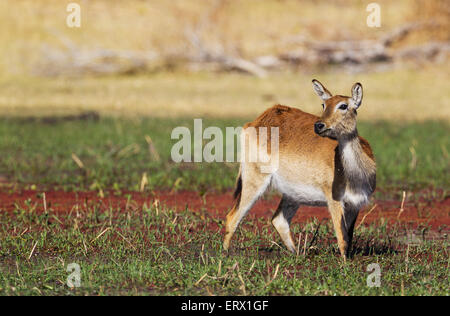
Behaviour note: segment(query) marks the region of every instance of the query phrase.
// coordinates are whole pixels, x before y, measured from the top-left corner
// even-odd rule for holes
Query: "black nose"
[[[325,124],[319,121],[314,124],[314,129],[316,133],[319,133],[324,129],[325,125]]]

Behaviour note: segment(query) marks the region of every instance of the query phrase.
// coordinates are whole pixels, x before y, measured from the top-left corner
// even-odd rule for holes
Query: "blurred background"
[[[279,102],[316,112],[320,110],[319,102],[312,92],[310,82],[313,77],[323,81],[333,93],[348,94],[353,81],[362,81],[365,91],[365,105],[361,110],[361,119],[385,119],[418,120],[433,118],[448,120],[450,116],[448,74],[450,3],[444,0],[419,0],[377,1],[381,10],[381,27],[369,27],[366,21],[371,12],[365,10],[371,1],[351,0],[318,1],[308,0],[182,0],[178,1],[140,0],[121,1],[111,0],[80,0],[81,27],[68,27],[66,20],[70,12],[65,11],[70,1],[52,0],[39,1],[25,0],[12,1],[4,0],[0,4],[0,113],[4,115],[50,115],[95,111],[103,115],[194,116],[254,116],[270,105]]]
[[[0,183],[31,184],[53,183],[89,188],[124,187],[136,190],[151,188],[185,188],[189,189],[230,188],[234,183],[236,164],[175,164],[170,160],[171,130],[176,126],[192,126],[192,118],[206,118],[205,126],[238,126],[253,119],[268,107],[278,103],[296,107],[320,115],[321,102],[312,90],[311,79],[319,79],[332,93],[348,95],[354,82],[362,82],[364,89],[364,100],[359,112],[359,132],[372,142],[379,166],[378,180],[381,187],[400,186],[407,188],[419,186],[448,187],[450,98],[449,80],[450,2],[445,0],[419,0],[377,1],[380,11],[380,27],[369,27],[367,20],[373,21],[374,8],[367,10],[372,1],[352,0],[315,1],[311,0],[147,0],[74,0],[80,9],[81,27],[69,27],[67,20],[74,11],[66,11],[71,1],[51,0],[1,0],[0,5],[0,146],[3,156],[0,160]]]

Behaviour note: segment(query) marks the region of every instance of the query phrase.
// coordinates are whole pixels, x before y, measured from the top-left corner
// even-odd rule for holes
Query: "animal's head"
[[[359,83],[355,83],[351,89],[352,95],[351,97],[338,95],[332,95],[319,81],[314,79],[312,82],[314,90],[322,100],[323,113],[319,120],[314,125],[314,129],[317,134],[323,137],[329,137],[335,139],[342,137],[349,136],[356,132],[356,122],[357,110],[361,104],[363,93],[362,85]]]

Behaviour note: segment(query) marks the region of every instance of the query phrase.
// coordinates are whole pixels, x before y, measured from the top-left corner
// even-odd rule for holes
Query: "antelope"
[[[232,237],[240,222],[258,199],[270,185],[281,193],[281,201],[272,219],[272,223],[288,250],[295,253],[295,244],[290,233],[290,223],[300,206],[327,206],[332,219],[340,253],[344,261],[349,258],[354,227],[360,208],[367,204],[376,187],[376,164],[369,142],[358,135],[356,120],[358,110],[362,101],[363,91],[361,83],[355,83],[351,90],[351,97],[332,94],[315,78],[312,82],[314,90],[321,99],[323,111],[320,117],[302,111],[298,109],[282,105],[275,105],[264,112],[255,120],[243,126],[241,138],[252,137],[247,131],[252,127],[278,127],[279,136],[278,159],[278,168],[272,172],[262,173],[260,167],[262,163],[258,162],[241,161],[234,197],[235,201],[233,207],[226,217],[226,231],[222,248],[227,251]],[[249,149],[247,142],[241,140],[241,152]]]

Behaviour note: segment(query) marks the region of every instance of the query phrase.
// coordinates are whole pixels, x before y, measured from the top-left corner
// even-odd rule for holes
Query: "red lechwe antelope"
[[[241,146],[241,153],[250,149],[244,137],[251,137],[247,131],[253,126],[258,131],[260,127],[278,127],[279,138],[278,151],[278,168],[272,172],[262,173],[260,168],[263,163],[242,160],[240,167],[235,194],[235,204],[226,219],[226,233],[223,246],[228,251],[232,236],[240,222],[256,201],[267,189],[270,184],[283,195],[280,203],[272,219],[272,223],[280,235],[283,242],[291,252],[295,252],[295,246],[290,231],[290,222],[300,205],[317,206],[328,206],[334,227],[340,252],[344,259],[349,256],[355,222],[361,207],[368,203],[368,199],[375,189],[376,181],[376,165],[369,143],[358,135],[356,124],[357,110],[361,104],[363,91],[360,83],[354,84],[351,91],[352,97],[333,95],[317,80],[313,80],[313,88],[322,100],[323,113],[320,117],[287,106],[277,105],[267,110],[255,120],[243,126]],[[266,151],[270,154],[270,148]]]

